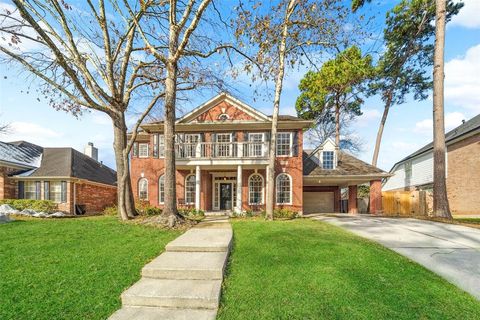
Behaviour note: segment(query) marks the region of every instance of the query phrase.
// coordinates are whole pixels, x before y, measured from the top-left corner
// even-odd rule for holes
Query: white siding
[[[411,186],[417,186],[432,183],[433,181],[433,152],[429,152],[425,154],[413,159],[409,160],[412,164],[411,176],[409,180],[406,174],[406,163],[402,163],[397,166],[393,172],[394,176],[390,177],[384,185],[383,190],[385,191],[403,188]]]

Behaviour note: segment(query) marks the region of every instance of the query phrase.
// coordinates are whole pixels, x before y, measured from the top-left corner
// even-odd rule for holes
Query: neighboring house
[[[388,174],[338,150],[332,141],[328,140],[310,155],[303,151],[303,130],[311,126],[312,122],[289,116],[279,116],[277,142],[277,154],[274,181],[265,181],[272,118],[223,92],[176,121],[176,187],[177,205],[182,206],[189,206],[207,211],[228,211],[263,210],[265,205],[265,192],[267,183],[275,183],[275,204],[277,208],[288,208],[302,213],[331,212],[340,212],[340,188],[349,187],[352,191],[352,199],[356,197],[356,185],[368,182],[372,182],[371,212],[381,212],[381,179],[389,175]],[[132,184],[137,200],[147,201],[152,205],[162,207],[164,200],[164,149],[163,122],[155,122],[142,125],[131,154],[131,174]],[[356,201],[351,201],[350,212],[356,212]]]
[[[47,199],[56,202],[59,210],[70,213],[93,213],[102,211],[105,207],[114,204],[116,200],[116,172],[96,160],[97,150],[91,143],[85,148],[87,155],[70,148],[43,148],[24,141],[19,142],[0,142],[0,199]]]
[[[456,215],[471,214],[480,214],[480,198],[478,195],[478,191],[480,184],[480,116],[479,114],[446,134],[446,140],[447,152],[446,156],[447,174],[447,191],[451,212]],[[430,143],[395,164],[390,171],[393,175],[383,184],[383,191],[417,190],[433,190],[433,144]]]

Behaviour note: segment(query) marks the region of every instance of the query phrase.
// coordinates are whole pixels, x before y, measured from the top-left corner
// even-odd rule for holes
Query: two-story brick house
[[[271,126],[271,118],[227,94],[222,93],[183,116],[176,121],[176,160],[177,202],[179,206],[189,206],[208,211],[228,211],[263,210],[265,203],[265,192],[267,183],[275,183],[275,207],[284,207],[303,213],[339,211],[340,195],[340,188],[367,182],[374,181],[375,203],[372,209],[377,212],[381,209],[380,180],[386,173],[339,151],[330,140],[319,148],[310,153],[303,152],[303,131],[311,126],[311,122],[291,116],[279,116],[277,142],[277,156],[275,168],[275,181],[266,181],[266,172]],[[162,207],[164,200],[164,149],[163,122],[155,122],[142,125],[131,155],[131,174],[134,193],[138,200],[148,201],[152,205]],[[357,206],[351,202],[352,213]],[[350,166],[353,158],[356,166]],[[349,170],[343,169],[346,164]],[[328,179],[321,181],[327,175]]]

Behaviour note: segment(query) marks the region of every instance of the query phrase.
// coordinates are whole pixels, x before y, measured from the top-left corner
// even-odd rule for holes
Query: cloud
[[[47,141],[57,140],[56,139],[62,136],[62,134],[53,130],[34,123],[17,121],[18,122],[12,122],[9,126],[9,131],[6,137],[13,136],[15,140],[24,140],[35,143],[42,144]]]
[[[448,25],[453,25],[460,26],[468,28],[480,28],[480,21],[479,17],[480,7],[480,0],[456,0],[455,2],[464,2],[464,7],[460,10],[459,14],[453,17],[451,23]]]
[[[465,118],[464,114],[457,112],[445,113],[445,130],[447,131],[451,130],[460,125]],[[429,118],[430,119],[425,119],[420,121],[415,124],[414,132],[426,134],[432,134],[433,130],[433,120]]]
[[[480,44],[468,49],[464,57],[452,59],[445,64],[445,99],[451,103],[471,110],[476,113],[480,113]]]
[[[371,122],[375,121],[381,117],[381,112],[376,109],[369,109],[367,108],[362,110],[363,114],[354,120],[358,127],[365,127],[371,124]]]

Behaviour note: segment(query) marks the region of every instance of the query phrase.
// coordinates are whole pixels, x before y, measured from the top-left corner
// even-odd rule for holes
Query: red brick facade
[[[0,167],[0,199],[11,199],[16,198],[16,181],[10,178],[9,175],[10,175],[16,171],[15,169],[4,167]]]

